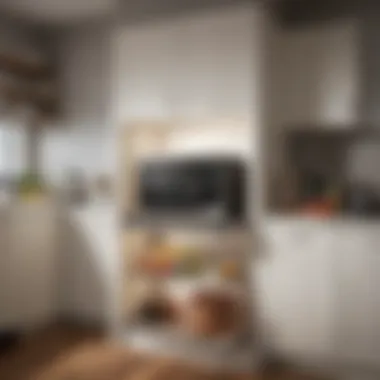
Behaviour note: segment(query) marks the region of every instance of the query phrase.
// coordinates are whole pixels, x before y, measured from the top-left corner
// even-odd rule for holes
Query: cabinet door
[[[10,263],[9,240],[9,210],[5,209],[0,211],[0,247],[1,245],[0,254],[0,267],[2,271],[0,278],[0,331],[1,329],[5,330],[10,327],[12,328],[12,320],[13,316],[10,309],[12,306],[12,301],[10,291],[10,280],[11,274],[9,269]]]
[[[312,225],[295,224],[286,222],[282,225],[271,225],[267,230],[267,245],[268,249],[263,264],[263,269],[260,275],[261,290],[263,297],[264,317],[267,323],[267,328],[269,343],[275,350],[286,355],[294,355],[306,357],[313,357],[317,356],[323,358],[329,356],[332,347],[331,338],[332,317],[331,312],[331,290],[330,239],[328,228],[317,228]]]
[[[237,8],[179,18],[168,22],[129,27],[117,38],[114,60],[115,68],[115,94],[116,112],[118,119],[123,120],[130,118],[202,118],[250,115],[254,101],[251,95],[252,91],[259,88],[259,74],[259,66],[260,54],[254,54],[260,47],[260,18],[249,5]],[[255,66],[252,61],[258,61]]]
[[[128,29],[118,36],[115,49],[114,64],[117,75],[115,77],[115,112],[118,119],[122,121],[139,118],[145,119],[166,118],[171,116],[170,101],[170,91],[173,79],[172,74],[173,64],[176,60],[176,54],[173,39],[176,33],[171,24],[160,24],[143,25]]]
[[[380,290],[380,227],[374,226],[372,230],[373,231],[373,235],[371,239],[372,247],[373,261],[371,261],[372,269],[372,275],[373,280],[371,292],[373,298],[374,312],[374,319],[373,334],[374,346],[372,352],[372,362],[380,369],[380,293],[379,288]]]
[[[174,25],[177,31],[177,42],[176,57],[171,74],[176,75],[175,88],[172,92],[173,97],[172,102],[179,116],[195,118],[199,117],[232,116],[246,115],[251,110],[253,102],[251,94],[252,90],[258,87],[253,80],[260,77],[254,73],[260,68],[253,62],[259,59],[259,55],[255,55],[254,51],[258,48],[259,33],[255,33],[254,26],[258,24],[255,19],[255,13],[250,6],[232,10],[208,13],[178,21]]]
[[[294,30],[287,32],[278,39],[278,47],[283,65],[281,70],[280,81],[282,119],[285,124],[301,126],[309,125],[313,126],[318,125],[344,127],[356,121],[358,106],[358,89],[359,67],[357,35],[357,28],[354,22],[345,22],[340,24],[317,26]]]
[[[341,360],[347,360],[361,364],[371,362],[376,354],[375,350],[376,302],[376,278],[374,271],[375,260],[373,241],[375,230],[366,224],[362,226],[355,222],[355,226],[342,226],[336,229],[335,242],[334,269],[336,281],[335,294],[335,313],[334,332],[335,352]]]
[[[57,239],[56,233],[57,225],[55,208],[52,203],[43,201],[34,203],[20,202],[12,207],[10,216],[9,259],[8,268],[10,275],[7,289],[10,313],[16,326],[26,328],[39,326],[50,321],[55,311],[56,291],[57,287],[56,278],[56,253],[55,246]]]

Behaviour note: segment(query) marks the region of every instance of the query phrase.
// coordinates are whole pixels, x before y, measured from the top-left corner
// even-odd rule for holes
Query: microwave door
[[[213,202],[217,191],[218,184],[213,177],[212,173],[206,171],[177,168],[162,169],[154,172],[146,171],[142,181],[142,202],[147,208],[162,209],[187,209],[199,207],[203,207]]]

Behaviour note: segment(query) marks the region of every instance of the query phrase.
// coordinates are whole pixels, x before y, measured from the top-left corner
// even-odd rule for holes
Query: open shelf
[[[0,70],[7,72],[16,76],[22,77],[25,79],[36,79],[49,76],[51,73],[51,68],[47,63],[28,60],[19,56],[9,54],[9,53],[0,52]]]
[[[249,230],[249,223],[245,221],[236,222],[225,220],[216,220],[194,217],[172,218],[163,216],[151,217],[137,216],[139,217],[131,217],[126,215],[122,222],[124,229],[146,228],[149,229],[175,229],[214,230]]]
[[[4,94],[5,99],[7,100],[10,105],[15,104],[28,104],[33,106],[40,111],[42,115],[48,116],[55,115],[58,111],[58,105],[59,101],[57,96],[48,94],[44,94],[40,92],[33,88],[23,88],[9,87],[1,89]]]
[[[17,54],[9,52],[0,51],[0,72],[1,76],[0,93],[7,106],[11,109],[15,107],[24,106],[32,107],[43,117],[53,117],[58,113],[59,107],[59,97],[57,87],[57,74],[54,65],[41,57],[41,58],[29,56],[25,54]]]
[[[174,357],[210,367],[214,366],[220,369],[221,365],[225,371],[248,371],[257,366],[261,358],[260,351],[257,344],[253,344],[252,339],[247,333],[243,333],[222,337],[210,339],[203,339],[191,337],[174,326],[166,325],[161,325],[155,326],[140,324],[131,324],[125,329],[124,338],[134,349],[156,353],[158,351],[164,356]]]
[[[367,220],[380,218],[380,204],[377,193],[378,182],[376,174],[376,167],[373,163],[380,154],[380,134],[374,127],[366,126],[360,126],[360,128],[343,130],[332,130],[317,128],[289,128],[283,137],[283,149],[281,150],[282,166],[268,183],[269,203],[268,212],[286,216],[334,219],[341,219],[354,218]]]
[[[122,333],[125,343],[135,349],[179,358],[185,361],[238,371],[249,371],[258,365],[260,357],[257,330],[251,327],[254,312],[249,299],[252,295],[250,273],[253,245],[253,224],[248,216],[239,220],[224,219],[222,214],[194,210],[184,213],[176,212],[175,217],[158,210],[150,210],[149,216],[139,202],[139,169],[146,160],[205,156],[217,157],[221,154],[213,144],[218,142],[220,136],[235,136],[239,130],[239,136],[250,136],[250,125],[240,120],[222,121],[216,120],[178,123],[172,121],[138,122],[128,125],[120,139],[121,149],[119,201],[120,210],[121,248],[123,259],[121,301],[118,330]],[[232,327],[221,327],[226,332],[233,330],[232,334],[207,338],[207,332],[201,337],[191,333],[181,321],[177,324],[148,325],[134,319],[149,298],[160,297],[181,312],[173,318],[186,319],[182,313],[196,295],[209,292],[223,295],[241,304],[243,313]],[[251,157],[242,155],[240,150],[232,154],[251,166]],[[207,148],[206,143],[215,149],[214,153]]]

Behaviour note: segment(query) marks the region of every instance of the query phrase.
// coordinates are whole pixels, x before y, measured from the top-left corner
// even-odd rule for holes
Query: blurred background
[[[13,338],[34,333],[59,322],[95,326],[130,342],[159,340],[151,331],[152,324],[166,318],[197,338],[235,332],[241,340],[253,339],[252,350],[319,369],[377,376],[380,366],[380,298],[378,294],[380,267],[378,252],[380,245],[380,112],[377,105],[380,99],[380,5],[370,0],[75,0],[0,0],[0,340],[6,348]],[[245,317],[234,315],[222,322],[215,317],[233,306],[241,305]],[[140,334],[142,319],[151,329]]]

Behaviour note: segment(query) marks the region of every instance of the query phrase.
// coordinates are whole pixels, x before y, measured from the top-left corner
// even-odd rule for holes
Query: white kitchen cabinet
[[[107,201],[97,200],[81,207],[67,208],[63,219],[62,226],[64,237],[63,253],[60,259],[60,296],[59,313],[70,318],[85,322],[99,323],[107,327],[113,327],[113,322],[116,317],[119,293],[120,280],[120,260],[118,250],[118,238],[117,215],[115,205]]]
[[[374,321],[373,332],[372,336],[374,343],[371,358],[378,368],[380,368],[380,290],[380,226],[378,226],[372,238],[373,248],[372,247],[373,256],[373,260],[371,263],[372,266],[373,286],[371,290],[374,314],[373,323]]]
[[[300,28],[279,31],[275,47],[277,58],[281,64],[276,65],[276,76],[278,93],[274,96],[279,97],[278,102],[281,114],[279,117],[283,125],[302,127],[313,126],[346,128],[357,121],[358,113],[360,66],[359,53],[359,27],[355,21],[345,21],[344,22],[310,26],[306,28]]]
[[[219,117],[249,116],[254,102],[253,94],[259,87],[259,73],[261,26],[260,15],[250,6],[238,6],[238,7],[203,13],[152,23],[126,27],[118,31],[114,53],[115,87],[115,112],[119,121],[123,122],[133,119],[159,119],[176,118],[188,120]]]
[[[323,359],[331,355],[332,345],[332,287],[331,258],[329,248],[331,237],[329,229],[321,230],[316,223],[303,223],[282,220],[269,223],[265,229],[266,241],[266,251],[261,265],[259,279],[264,319],[269,344],[274,351],[284,355],[308,358],[315,357]]]
[[[352,225],[334,226],[335,233],[334,250],[333,249],[335,279],[334,294],[334,349],[340,359],[363,364],[373,362],[376,356],[375,348],[376,344],[376,322],[377,318],[376,311],[376,282],[380,282],[374,269],[376,247],[373,242],[380,229],[367,223],[356,223]]]
[[[7,283],[8,279],[8,260],[9,256],[8,245],[8,234],[9,226],[7,222],[7,211],[3,203],[0,206],[0,264],[0,268],[3,272],[0,276],[0,329],[7,329],[9,321],[7,305],[8,305]]]
[[[299,218],[274,217],[266,220],[264,224],[266,251],[260,265],[259,276],[268,343],[275,351],[282,355],[313,360],[327,360],[333,363],[349,363],[360,367],[368,365],[380,368],[380,296],[378,292],[380,285],[380,226],[376,222],[335,220],[328,221]]]
[[[177,55],[175,72],[177,76],[173,90],[172,102],[176,114],[182,117],[196,117],[235,116],[247,115],[251,109],[253,103],[252,94],[258,86],[254,79],[260,77],[257,73],[259,55],[254,52],[259,52],[260,24],[259,18],[250,7],[218,12],[206,13],[197,17],[186,18],[176,23],[175,27],[177,31]]]
[[[4,270],[5,281],[1,308],[4,312],[2,323],[4,328],[28,329],[38,327],[51,322],[55,316],[56,304],[56,276],[57,232],[57,210],[52,202],[43,200],[32,202],[15,202],[8,207],[6,220],[7,232],[5,250],[2,270]]]
[[[173,64],[176,59],[175,44],[173,46],[176,30],[170,25],[160,23],[147,26],[143,25],[132,28],[118,35],[115,60],[117,75],[115,84],[116,88],[117,115],[122,120],[145,118],[164,118],[170,116],[170,94]]]

